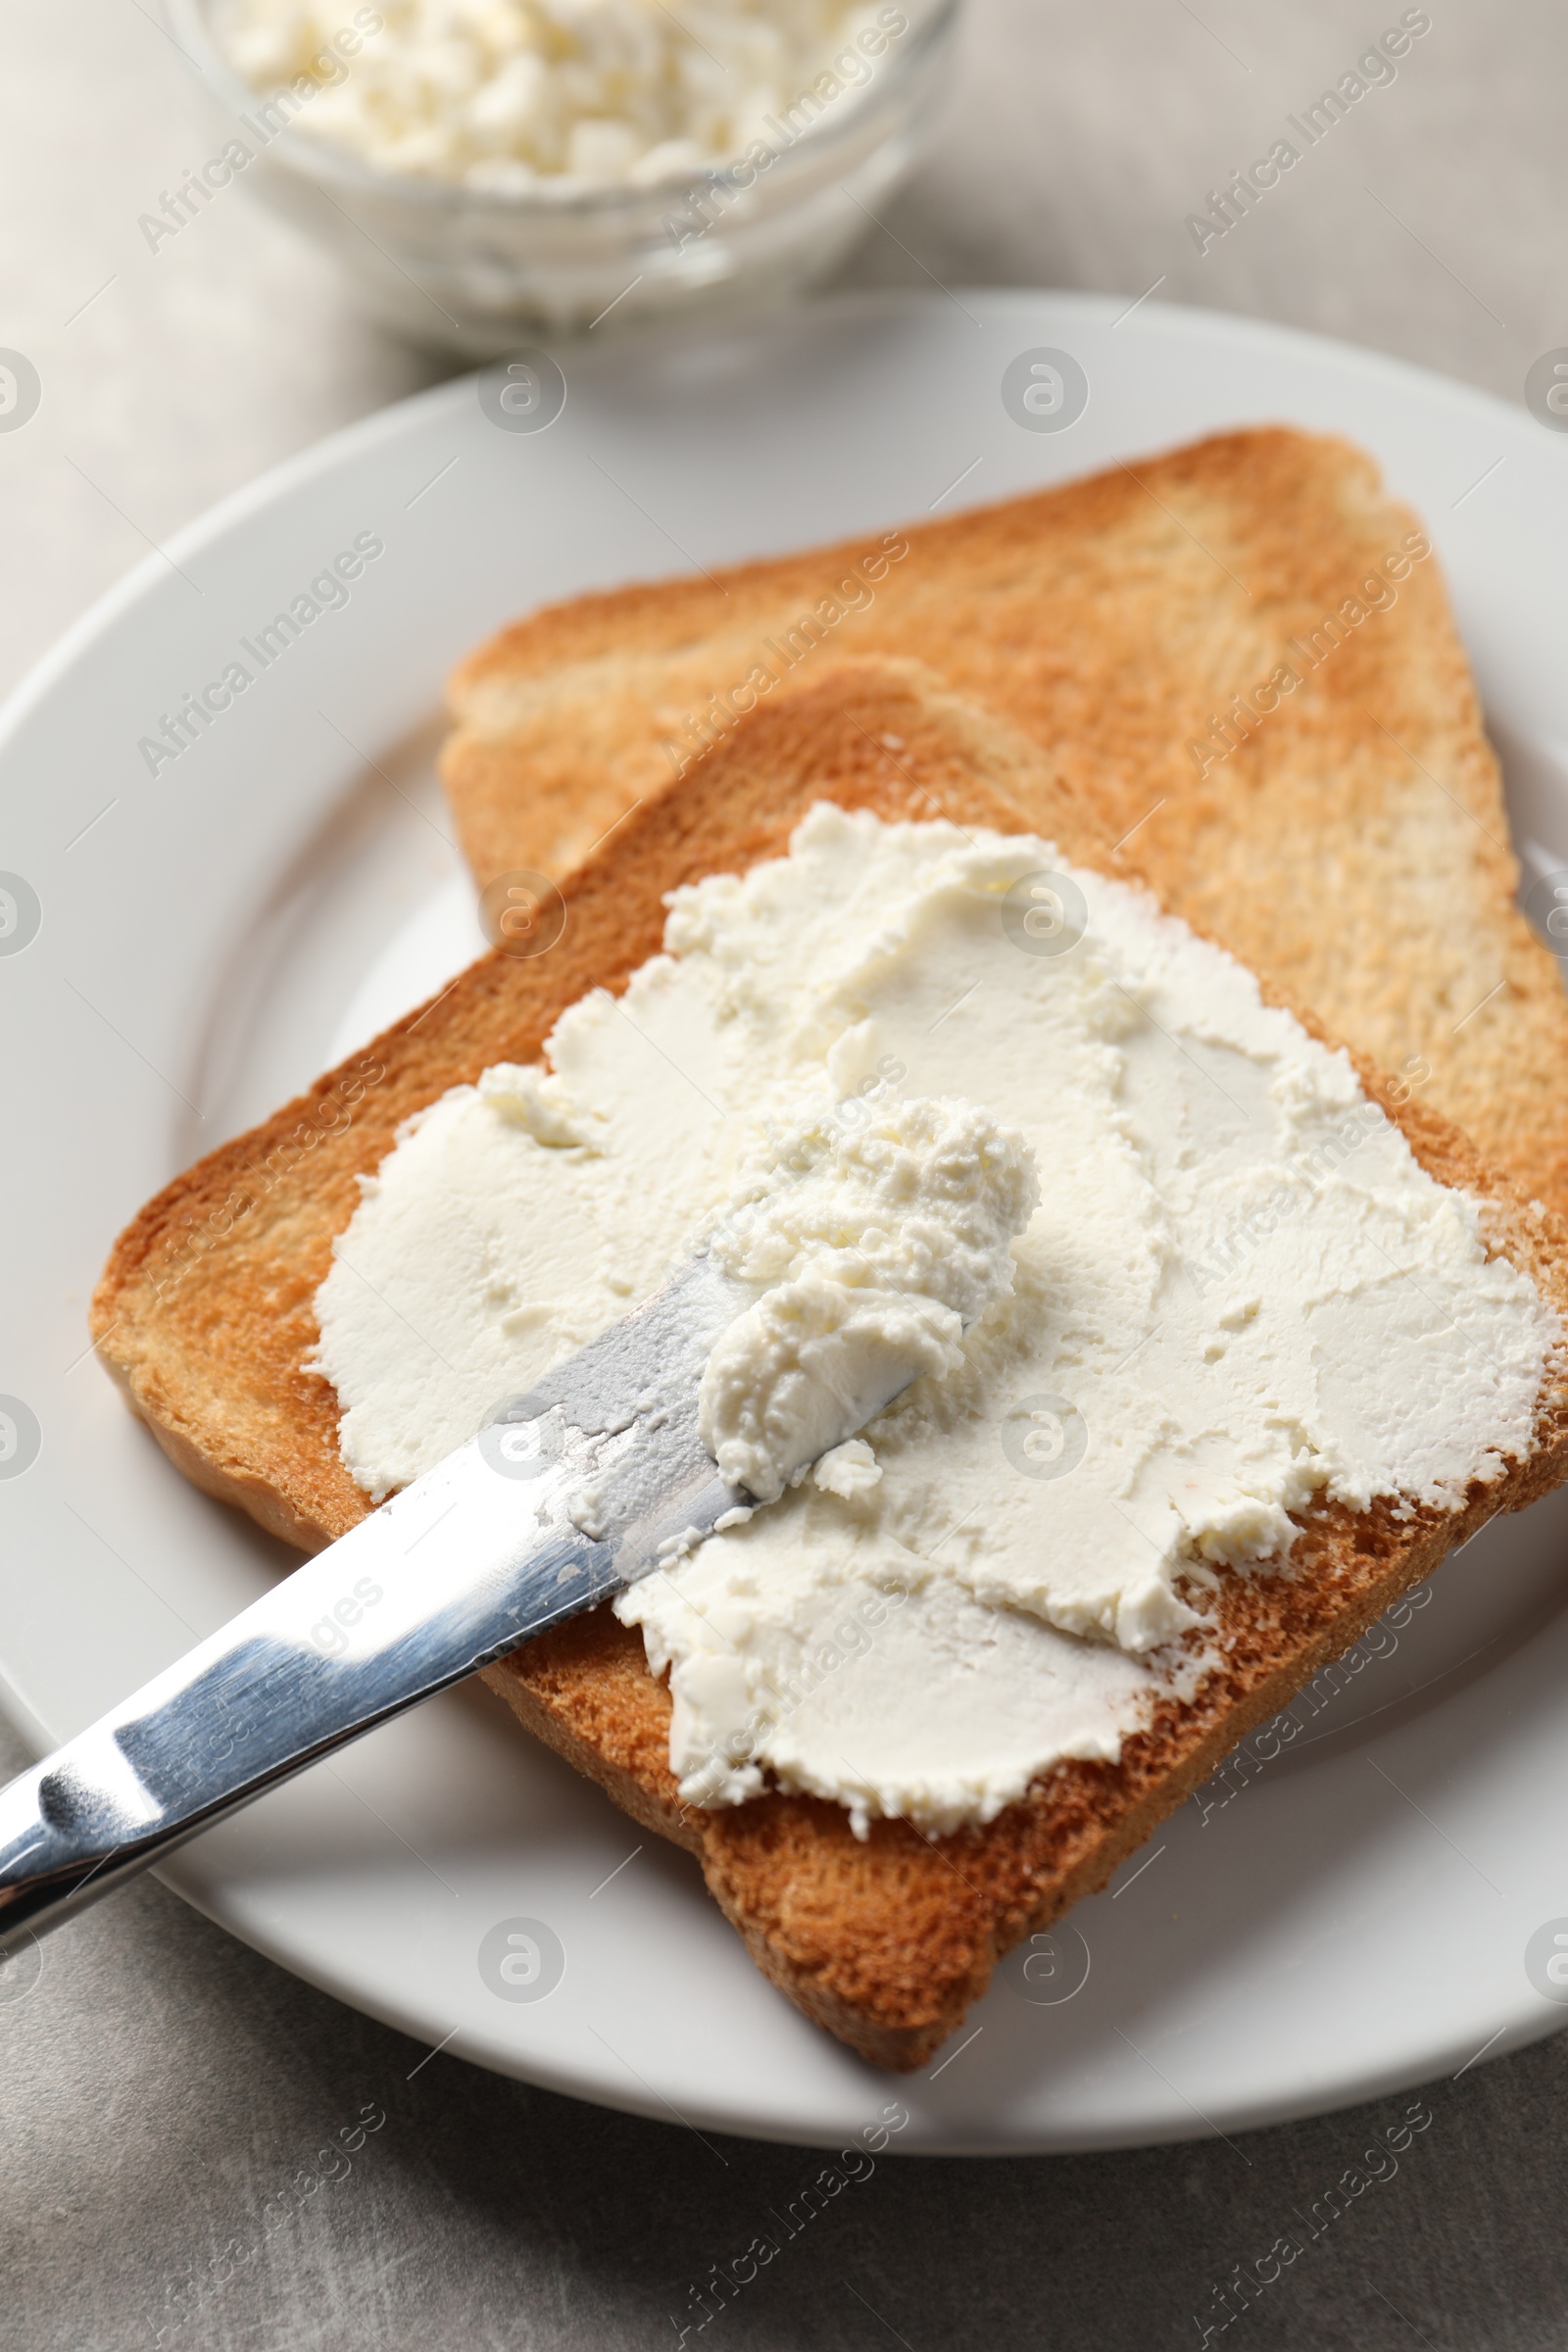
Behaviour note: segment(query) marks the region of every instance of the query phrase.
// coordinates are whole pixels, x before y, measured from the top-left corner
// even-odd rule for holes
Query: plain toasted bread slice
[[[854,665],[758,715],[698,765],[680,788],[640,811],[564,886],[568,918],[558,948],[529,961],[494,953],[264,1126],[220,1149],[152,1200],[119,1240],[93,1305],[93,1328],[103,1356],[182,1470],[296,1543],[314,1548],[354,1525],[370,1506],[338,1458],[336,1398],[304,1365],[318,1337],[312,1298],[358,1200],[357,1176],[376,1169],[404,1117],[498,1059],[531,1060],[559,1013],[593,984],[615,989],[661,945],[667,890],[783,853],[792,824],[822,797],[897,819],[943,813],[960,823],[1023,830],[1006,787],[1031,773],[1033,755],[985,718],[890,671]],[[987,1828],[933,1840],[903,1822],[877,1822],[862,1842],[836,1804],[773,1792],[732,1810],[683,1809],[667,1764],[669,1695],[646,1669],[641,1641],[601,1610],[531,1643],[487,1676],[527,1726],[609,1791],[635,1820],[687,1845],[761,1969],[808,2015],[874,2062],[903,2069],[924,2062],[980,1993],[1000,1953],[1095,1889],[1243,1737],[1496,1510],[1522,1507],[1568,1473],[1568,1391],[1558,1371],[1543,1394],[1533,1450],[1455,1511],[1323,1508],[1308,1515],[1288,1571],[1224,1578],[1220,1606],[1226,1663],[1188,1704],[1162,1703],[1115,1763],[1061,1764]],[[1443,1121],[1409,1102],[1393,1111],[1425,1168],[1481,1200],[1491,1245],[1530,1273],[1558,1311],[1568,1306],[1568,1235]]]
[[[1372,461],[1343,442],[1271,428],[1235,433],[1034,496],[785,559],[571,600],[506,628],[456,670],[443,772],[466,850],[481,885],[505,869],[562,873],[637,800],[657,792],[750,702],[774,700],[842,656],[906,657],[1015,725],[1044,758],[1013,789],[1033,825],[1051,830],[1059,783],[1077,786],[1080,831],[1057,834],[1062,850],[1130,874],[1387,1070],[1430,1062],[1430,1100],[1533,1191],[1568,1215],[1568,1004],[1555,966],[1513,904],[1517,883],[1500,785],[1438,564],[1414,515],[1383,492]]]

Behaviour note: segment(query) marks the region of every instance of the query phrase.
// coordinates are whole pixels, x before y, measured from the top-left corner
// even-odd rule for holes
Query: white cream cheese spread
[[[660,185],[765,149],[771,164],[784,122],[784,145],[829,102],[863,89],[908,22],[898,8],[871,9],[849,0],[707,0],[672,10],[656,0],[380,0],[343,27],[346,0],[229,0],[222,17],[227,54],[252,87],[311,99],[301,126],[384,169],[504,195]]]
[[[1213,1657],[1203,1614],[1217,1575],[1281,1555],[1313,1499],[1452,1503],[1527,1450],[1556,1321],[1522,1272],[1486,1252],[1476,1203],[1428,1177],[1348,1062],[1261,999],[1252,975],[1129,886],[1070,866],[1045,843],[816,808],[783,858],[675,892],[662,954],[616,999],[596,991],[562,1016],[540,1068],[499,1066],[418,1114],[371,1180],[318,1297],[320,1370],[337,1388],[345,1462],[372,1495],[402,1485],[470,1436],[491,1408],[653,1292],[735,1200],[720,1241],[789,1283],[835,1243],[811,1207],[813,1176],[838,1165],[826,1139],[864,1139],[850,1221],[867,1238],[882,1148],[941,1162],[933,1117],[1017,1152],[1010,1181],[1026,1188],[1032,1150],[1041,1191],[1010,1268],[961,1341],[933,1317],[931,1371],[776,1500],[618,1598],[672,1690],[671,1763],[692,1802],[739,1801],[771,1782],[941,1831],[992,1817],[1060,1757],[1113,1757],[1161,1692],[1191,1690]],[[917,1295],[961,1321],[997,1234],[980,1226],[933,1245]],[[779,1170],[780,1139],[805,1122],[824,1139],[819,1158]],[[742,1410],[730,1428],[714,1371],[713,1432],[754,1444]],[[761,1450],[785,1479],[791,1446],[764,1433]]]
[[[726,1481],[770,1503],[827,1449],[838,1432],[858,1430],[918,1375],[943,1378],[962,1363],[961,1333],[1012,1288],[1011,1239],[1026,1226],[1040,1200],[1032,1153],[1021,1139],[965,1102],[894,1100],[862,1128],[844,1128],[830,1100],[820,1115],[765,1149],[740,1184],[710,1246],[727,1272],[762,1294],[723,1334],[711,1353],[699,1390],[700,1434]],[[842,1494],[865,1490],[868,1465],[836,1449],[824,1484]]]

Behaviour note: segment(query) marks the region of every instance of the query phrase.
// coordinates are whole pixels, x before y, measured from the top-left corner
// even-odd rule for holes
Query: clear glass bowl
[[[243,81],[219,45],[217,0],[166,0],[173,34],[200,71],[215,108],[215,156],[237,134],[253,156],[234,177],[330,249],[351,274],[369,308],[416,339],[481,359],[516,348],[522,330],[561,335],[786,300],[824,277],[871,224],[868,216],[915,159],[942,93],[961,0],[899,0],[908,24],[863,87],[829,103],[763,172],[733,163],[656,187],[500,194],[378,170],[291,122],[264,137],[266,98]]]

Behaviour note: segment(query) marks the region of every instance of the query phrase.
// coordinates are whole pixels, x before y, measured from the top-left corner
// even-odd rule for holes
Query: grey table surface
[[[146,1882],[51,1939],[35,1985],[0,1974],[0,2346],[83,2351],[164,2343],[226,2347],[674,2346],[691,2284],[811,2174],[804,2151],[695,2136],[524,2088],[421,2049],[295,1981]],[[1200,255],[1184,219],[1400,12],[1344,0],[1289,10],[1254,0],[1128,0],[1094,13],[1054,0],[973,0],[962,69],[933,151],[842,273],[846,284],[1013,282],[1144,293],[1270,317],[1378,346],[1518,399],[1530,361],[1568,339],[1568,146],[1560,136],[1568,18],[1548,0],[1431,0],[1432,32],[1254,219]],[[448,370],[355,316],[329,264],[240,199],[150,255],[135,220],[202,150],[189,70],[142,0],[9,0],[0,26],[0,341],[31,356],[50,393],[28,431],[0,439],[0,686],[6,686],[152,544],[276,459]],[[1247,2136],[1090,2158],[882,2161],[710,2324],[734,2347],[1149,2346],[1221,2340],[1213,2289],[1268,2250],[1403,2101]],[[1538,2347],[1568,2341],[1568,2044],[1555,2038],[1426,2089],[1432,2125],[1230,2325],[1256,2346]],[[317,2149],[364,2105],[386,2116],[344,2172],[321,2182]],[[293,2218],[264,2234],[259,2217],[292,2186]],[[192,2278],[205,2283],[197,2314],[172,2327]],[[0,1726],[0,1768],[24,1758]]]

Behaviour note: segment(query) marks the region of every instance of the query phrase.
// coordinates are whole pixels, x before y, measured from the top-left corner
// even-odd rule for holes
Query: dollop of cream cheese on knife
[[[1505,1259],[1488,1257],[1477,1207],[1416,1164],[1398,1129],[1363,1095],[1348,1059],[1264,1004],[1252,975],[1132,887],[1068,865],[1049,844],[815,808],[787,856],[673,893],[665,939],[619,998],[594,991],[561,1017],[540,1067],[500,1066],[454,1090],[402,1130],[338,1246],[319,1294],[318,1369],[334,1384],[344,1459],[376,1497],[436,1462],[505,1398],[648,1296],[715,1226],[772,1289],[715,1351],[703,1396],[712,1439],[778,1499],[619,1596],[673,1698],[671,1761],[689,1802],[739,1802],[769,1781],[940,1832],[992,1817],[1061,1757],[1113,1757],[1162,1693],[1180,1696],[1210,1665],[1203,1610],[1217,1571],[1245,1572],[1287,1551],[1292,1518],[1318,1497],[1450,1504],[1527,1450],[1556,1322],[1531,1283]],[[1004,1138],[1004,1226],[1040,1200],[973,1322],[956,1288],[998,1241],[930,1237],[899,1327],[929,1367],[858,1440],[794,1485],[787,1376],[801,1370],[810,1320],[849,1311],[836,1250],[866,1248],[890,1299],[945,1138]],[[912,1228],[876,1211],[875,1193],[901,1155]]]
[[[714,1344],[699,1391],[699,1432],[726,1481],[772,1502],[846,1433],[859,1429],[916,1377],[944,1378],[962,1364],[961,1334],[1012,1289],[1011,1240],[1026,1227],[1041,1196],[1028,1144],[971,1104],[950,1101],[894,1101],[862,1130],[841,1126],[834,1103],[763,1152],[742,1180],[709,1245],[727,1272],[761,1295]],[[867,1492],[870,1456],[863,1446],[850,1483]],[[821,1483],[842,1485],[848,1464],[835,1459]]]

